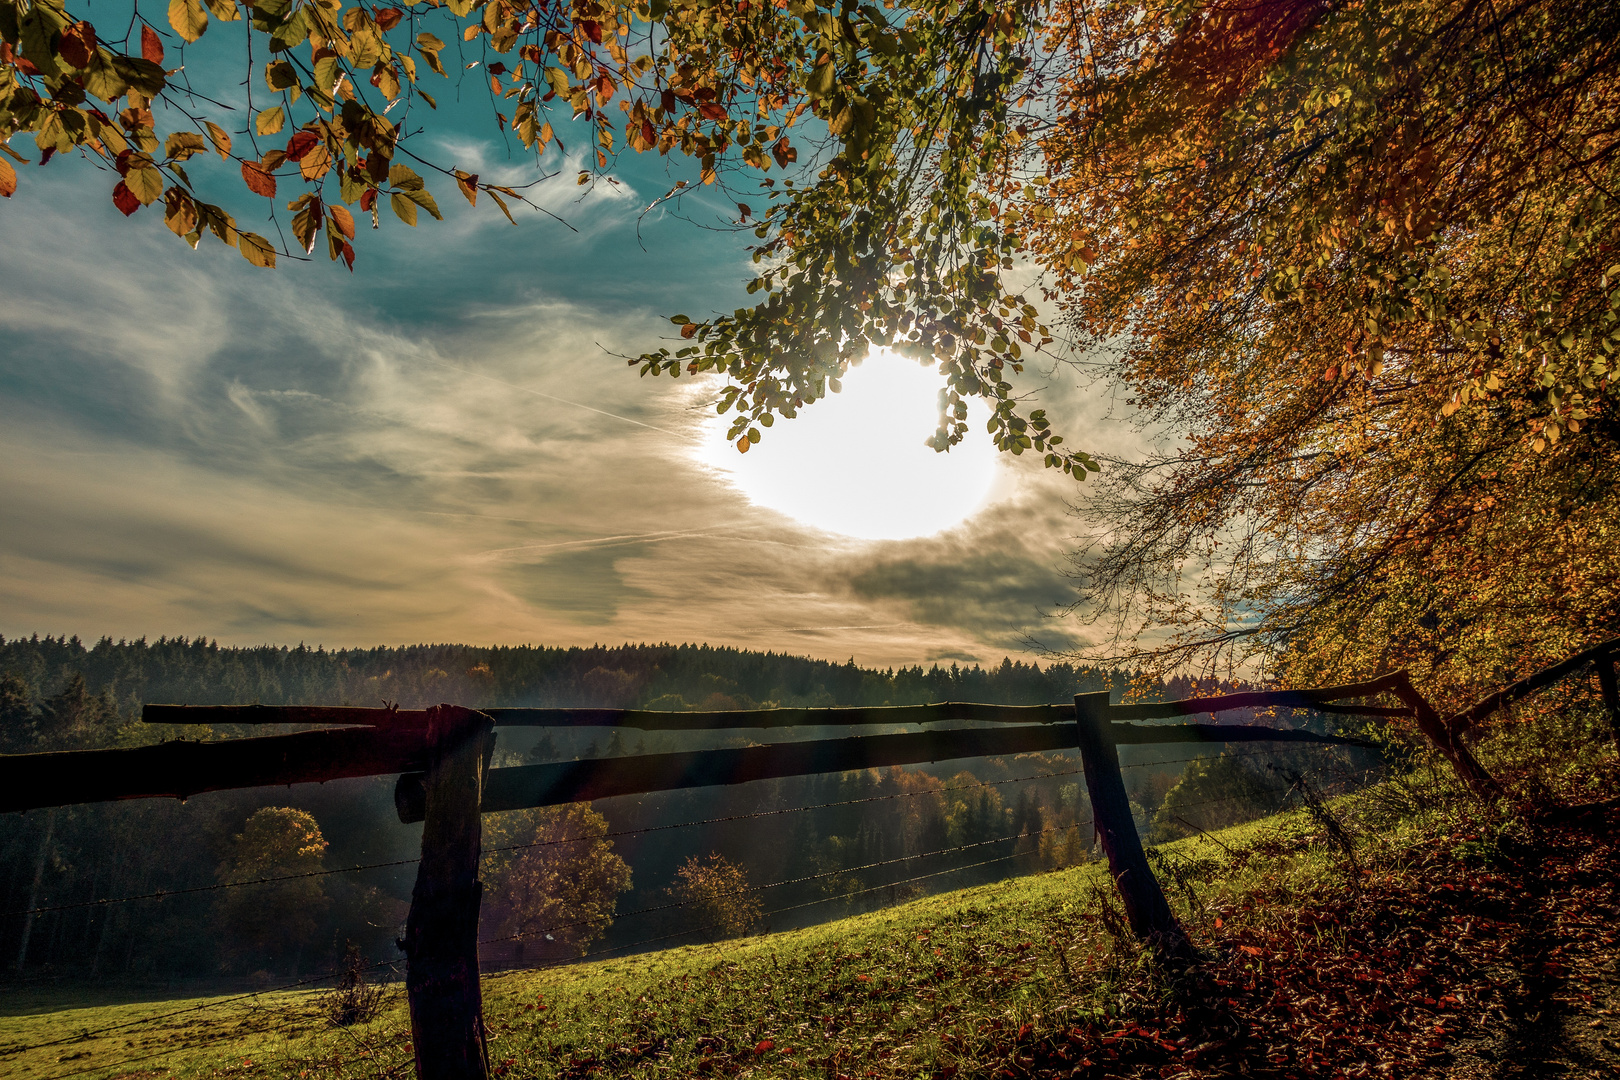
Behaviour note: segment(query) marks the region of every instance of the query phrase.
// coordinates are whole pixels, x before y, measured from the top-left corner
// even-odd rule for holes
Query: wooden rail
[[[427,726],[401,709],[405,721],[398,730],[356,727],[212,742],[169,742],[141,748],[0,756],[0,812],[80,803],[154,797],[184,798],[209,791],[421,772],[432,755]],[[1041,723],[988,729],[944,730],[781,743],[753,747],[599,759],[492,770],[484,809],[491,812],[657,790],[936,761],[1074,748],[1072,724]],[[1253,725],[1188,724],[1151,726],[1115,723],[1115,741],[1124,744],[1283,742],[1368,744],[1356,739]],[[400,803],[406,820],[421,820],[418,800]],[[294,706],[294,716],[312,711]]]

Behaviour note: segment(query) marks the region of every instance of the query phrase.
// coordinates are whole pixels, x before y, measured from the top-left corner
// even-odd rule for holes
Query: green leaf
[[[175,31],[187,42],[194,42],[200,38],[206,30],[208,22],[208,14],[203,8],[200,0],[170,0],[168,8],[168,19]]]

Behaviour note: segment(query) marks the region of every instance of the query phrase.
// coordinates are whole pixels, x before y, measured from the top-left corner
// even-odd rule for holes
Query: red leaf
[[[772,1040],[766,1039],[758,1043],[754,1049],[756,1055],[762,1055],[773,1048],[774,1044]]]
[[[403,10],[396,8],[385,8],[377,10],[374,17],[379,30],[386,32],[396,26],[403,17]]]
[[[673,113],[676,102],[676,98],[672,89],[666,89],[661,92],[661,107],[665,113]]]
[[[1259,956],[1263,955],[1263,950],[1257,947],[1249,945],[1242,945],[1238,947],[1240,951],[1248,955],[1255,956]]]
[[[45,166],[54,156],[56,152],[56,146],[51,146],[46,148],[42,151],[39,163],[41,167]]]
[[[377,189],[373,188],[368,188],[361,195],[359,202],[360,207],[363,212],[368,212],[372,210],[376,202],[377,196]]]
[[[341,252],[342,256],[349,270],[352,272],[355,255],[354,250],[350,244],[346,242],[342,245]]]
[[[300,130],[293,135],[286,146],[286,155],[289,160],[297,162],[309,153],[320,141],[319,133],[308,130]]]
[[[126,216],[130,216],[141,207],[140,201],[127,186],[124,181],[120,180],[113,190],[112,196],[115,206]]]
[[[117,154],[115,161],[115,167],[121,176],[127,176],[130,168],[129,163],[129,159],[134,151],[130,149],[125,149]]]
[[[579,28],[588,36],[593,43],[600,44],[602,40],[603,32],[600,23],[592,20],[580,20],[578,24]]]
[[[141,35],[141,50],[143,58],[155,64],[162,65],[164,58],[164,48],[160,36],[148,25],[143,24]]]
[[[243,163],[241,171],[243,179],[248,188],[255,193],[268,198],[273,198],[276,193],[276,179],[258,163],[249,161]]]
[[[486,65],[486,70],[492,75],[498,76],[505,73],[507,69],[503,62],[497,61]]]
[[[520,56],[531,63],[540,64],[543,58],[543,54],[539,47],[532,45],[523,45],[520,50]]]
[[[727,115],[724,107],[716,103],[708,102],[699,105],[699,112],[705,118],[716,120],[724,119]]]
[[[63,60],[76,69],[88,68],[97,51],[97,42],[93,26],[88,21],[82,21],[69,27],[62,32],[59,52]]]
[[[649,146],[656,142],[656,132],[651,122],[647,120],[643,120],[641,127],[642,138]]]

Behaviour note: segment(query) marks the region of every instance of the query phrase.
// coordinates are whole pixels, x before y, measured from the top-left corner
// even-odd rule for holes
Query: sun
[[[729,416],[718,417],[703,441],[703,460],[720,470],[752,503],[778,511],[810,527],[861,539],[894,540],[932,535],[961,523],[989,503],[996,476],[997,452],[985,432],[989,409],[976,399],[969,402],[968,437],[944,454],[924,444],[937,428],[939,377],[933,371],[887,350],[875,350],[842,380],[842,389],[765,431],[765,440],[742,455],[725,438]]]

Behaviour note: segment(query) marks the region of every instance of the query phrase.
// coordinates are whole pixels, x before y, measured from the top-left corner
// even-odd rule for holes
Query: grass
[[[1359,839],[1355,864],[1333,849],[1308,815],[1297,811],[1162,846],[1156,859],[1168,898],[1208,960],[1193,973],[1162,970],[1128,938],[1107,876],[1097,863],[943,894],[815,927],[547,970],[498,974],[483,981],[492,1062],[499,1076],[551,1078],[714,1075],[842,1078],[983,1075],[1202,1075],[1203,1063],[1225,1053],[1233,1071],[1284,1076],[1419,1075],[1434,1059],[1486,1037],[1462,1016],[1511,1017],[1518,985],[1545,997],[1546,958],[1608,948],[1601,917],[1575,912],[1567,898],[1614,892],[1610,851],[1590,836],[1559,833],[1524,807],[1552,797],[1570,803],[1614,788],[1615,763],[1594,721],[1565,717],[1543,736],[1581,753],[1542,753],[1521,730],[1491,739],[1480,752],[1500,774],[1514,765],[1517,803],[1485,808],[1462,797],[1442,771],[1424,768],[1332,803]],[[202,1076],[408,1078],[412,1073],[408,1020],[397,988],[376,1020],[339,1030],[326,1021],[319,991],[77,1003],[62,997],[0,996],[0,1073],[15,1080],[96,1080]],[[1540,846],[1554,855],[1531,866],[1524,854]]]

